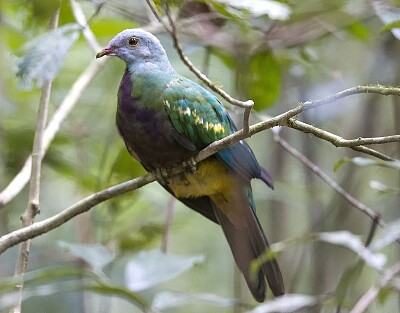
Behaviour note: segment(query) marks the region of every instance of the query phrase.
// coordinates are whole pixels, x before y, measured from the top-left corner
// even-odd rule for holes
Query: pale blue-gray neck
[[[131,74],[135,76],[140,76],[148,74],[165,73],[163,74],[171,73],[171,74],[176,72],[172,67],[169,61],[166,57],[161,56],[156,59],[152,59],[154,58],[136,60],[132,62],[126,63],[128,69]]]

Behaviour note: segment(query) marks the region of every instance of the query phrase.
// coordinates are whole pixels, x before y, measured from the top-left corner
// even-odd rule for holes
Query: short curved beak
[[[108,46],[107,47],[103,49],[99,52],[96,55],[96,59],[99,58],[100,58],[106,55],[110,55],[114,52],[112,47]]]

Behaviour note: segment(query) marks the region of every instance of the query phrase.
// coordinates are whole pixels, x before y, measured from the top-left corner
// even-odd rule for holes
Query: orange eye
[[[139,43],[139,39],[136,37],[130,37],[128,40],[128,44],[133,47],[137,46]]]

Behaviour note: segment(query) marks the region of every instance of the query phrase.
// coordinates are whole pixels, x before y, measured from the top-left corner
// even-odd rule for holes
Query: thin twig
[[[293,156],[299,160],[324,181],[341,196],[358,210],[367,215],[373,220],[381,226],[385,226],[385,223],[380,216],[380,215],[367,206],[356,199],[348,193],[339,185],[315,164],[305,156],[286,142],[285,140],[280,137],[278,132],[275,132],[274,137],[275,141],[283,148]]]
[[[32,162],[31,171],[32,173],[30,181],[29,196],[27,207],[24,213],[21,215],[22,227],[27,227],[33,224],[35,216],[40,212],[39,205],[40,188],[41,170],[42,158],[44,154],[44,145],[43,140],[45,128],[47,121],[49,103],[52,85],[52,80],[46,80],[43,84],[41,96],[39,103],[37,122],[32,151]],[[16,313],[21,312],[22,298],[22,292],[24,281],[23,276],[26,271],[29,258],[31,238],[21,244],[15,267],[14,277],[16,278],[16,284],[14,289],[18,294],[18,300],[10,310],[11,313]],[[57,28],[59,19],[60,12],[61,0],[59,0],[57,7],[51,18],[49,26],[49,30],[53,30]]]
[[[55,215],[42,221],[37,222],[29,226],[12,232],[0,237],[0,254],[9,248],[30,238],[34,238],[50,231],[70,220],[74,217],[87,211],[98,204],[107,200],[143,186],[151,182],[155,181],[155,174],[149,173],[145,175],[108,188],[93,194],[79,201]]]
[[[343,98],[362,93],[371,93],[385,95],[393,95],[400,96],[400,88],[380,86],[378,85],[372,85],[368,86],[358,86],[350,88],[324,98],[318,100],[305,102],[305,103],[274,117],[250,126],[248,134],[244,134],[242,129],[220,140],[214,142],[201,151],[198,156],[201,157],[204,155],[210,155],[219,150],[220,146],[226,147],[233,143],[251,136],[261,131],[277,126],[289,126],[290,120],[293,117],[311,109],[332,103]],[[373,155],[365,150],[363,152]],[[354,149],[361,148],[361,147],[354,147]],[[394,158],[387,157],[392,160]],[[368,149],[370,148],[362,147]]]
[[[400,262],[396,262],[393,266],[386,270],[380,278],[376,285],[371,287],[359,300],[350,312],[351,313],[361,313],[365,312],[372,303],[377,297],[381,289],[388,285],[393,278],[400,273]]]
[[[345,139],[341,137],[326,131],[320,129],[313,126],[300,121],[294,119],[290,119],[288,125],[289,127],[297,129],[302,131],[302,132],[315,134],[318,137],[327,140],[337,147],[351,147],[365,145],[382,144],[389,143],[400,142],[400,135],[393,135],[378,137],[364,138],[360,137],[356,139]]]
[[[368,154],[384,160],[391,161],[395,159],[382,153],[367,147],[363,147],[362,145],[380,144],[396,142],[400,142],[400,135],[396,135],[381,137],[365,138],[361,138],[348,140],[343,138],[339,136],[306,123],[297,120],[293,118],[288,120],[287,126],[294,129],[298,130],[304,133],[309,133],[321,139],[323,139],[331,143],[337,147],[349,147],[354,150]]]
[[[86,40],[89,45],[96,54],[101,48],[101,47],[97,40],[95,36],[89,27],[86,18],[80,5],[76,0],[70,0],[70,3],[73,14],[76,21],[82,28],[82,33]]]

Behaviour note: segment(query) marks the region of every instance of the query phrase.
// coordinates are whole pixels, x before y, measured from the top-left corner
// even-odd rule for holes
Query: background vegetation
[[[249,124],[265,121],[298,106],[300,102],[323,98],[358,85],[370,86],[356,95],[327,100],[324,105],[306,111],[293,120],[282,120],[281,127],[261,132],[248,139],[261,164],[268,168],[275,182],[275,191],[268,190],[259,182],[252,183],[260,219],[278,257],[289,295],[277,300],[270,296],[267,302],[257,307],[235,269],[229,249],[219,227],[175,201],[155,182],[121,196],[115,197],[32,240],[22,295],[22,312],[29,312],[368,312],[399,312],[400,270],[399,260],[400,214],[399,136],[400,132],[400,91],[397,87],[399,80],[399,23],[400,3],[396,1],[337,0],[269,1],[204,0],[200,1],[172,1],[171,10],[180,43],[195,66],[208,75],[212,82],[236,98],[256,102]],[[143,168],[129,156],[115,128],[116,93],[125,65],[115,58],[94,60],[95,52],[124,28],[142,27],[155,33],[164,46],[175,69],[191,79],[197,79],[176,53],[170,35],[154,15],[145,1],[95,0],[88,1],[0,0],[0,248],[0,311],[18,310],[19,292],[14,291],[14,271],[18,258],[18,245],[4,248],[21,225],[20,217],[31,199],[26,173],[18,176],[32,150],[42,89],[51,89],[47,127],[61,125],[54,138],[45,133],[49,145],[41,169],[39,214],[35,219],[37,224],[61,212],[81,199],[105,188],[145,174]],[[349,147],[334,147],[321,129],[348,139],[386,136],[379,145],[367,146],[380,152],[362,153],[354,141]],[[243,110],[225,102],[240,126]],[[157,1],[155,7],[167,25],[165,2]],[[49,24],[53,19],[60,4],[58,30],[49,31]],[[54,120],[66,108],[71,110],[62,122]],[[287,151],[295,148],[304,164]]]

